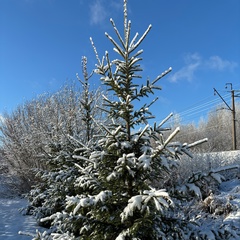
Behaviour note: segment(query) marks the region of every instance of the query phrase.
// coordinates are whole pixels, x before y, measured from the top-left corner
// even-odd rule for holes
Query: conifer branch
[[[133,45],[131,49],[129,49],[129,54],[137,48],[145,38],[151,29],[152,25],[150,24],[149,26],[142,36],[138,41],[137,43]]]
[[[121,48],[111,36],[106,32],[105,33],[105,34],[107,37],[113,44],[116,48],[116,50],[115,51],[119,53],[123,58],[125,58],[125,54],[122,50]]]
[[[143,53],[143,50],[138,50],[140,51],[136,51],[138,52],[134,54],[131,58],[132,59],[136,58],[138,56]]]
[[[125,44],[125,50],[127,53],[128,49],[130,36],[131,28],[131,20],[130,22],[129,20],[128,25],[126,33]]]
[[[170,113],[166,118],[162,120],[163,121],[159,123],[161,124],[158,125],[158,128],[162,127],[162,125],[166,123],[173,115],[173,113]]]
[[[90,36],[90,41],[94,51],[96,58],[98,62],[99,66],[102,66],[98,53],[93,41],[93,40]]]
[[[187,145],[187,148],[195,147],[195,146],[203,143],[208,141],[208,138],[204,138],[204,139],[199,140]]]
[[[124,19],[124,30],[125,41],[126,43],[127,28],[127,23],[128,17],[127,13],[128,15],[127,8],[127,0],[124,0],[123,5]]]
[[[153,86],[158,80],[159,80],[169,73],[169,72],[173,71],[172,70],[171,66],[170,68],[158,76],[152,83]]]
[[[110,21],[115,31],[117,36],[118,36],[118,38],[120,41],[123,47],[125,47],[124,41],[123,40],[117,28],[113,19],[111,17]]]
[[[133,47],[134,47],[135,42],[139,34],[138,32],[137,32],[130,43],[129,47],[128,51],[129,50]]]
[[[144,128],[139,135],[139,140],[143,135],[148,129],[149,127],[148,123]]]
[[[167,139],[166,141],[165,139],[164,146],[167,146],[169,143],[175,136],[176,135],[180,132],[180,127],[177,127],[170,135]]]

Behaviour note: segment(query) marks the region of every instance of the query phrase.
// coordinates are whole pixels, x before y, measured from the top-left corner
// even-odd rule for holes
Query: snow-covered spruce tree
[[[177,167],[177,159],[181,153],[190,154],[188,149],[194,145],[172,143],[172,139],[179,131],[178,127],[166,140],[163,135],[163,125],[171,115],[158,124],[154,124],[151,128],[147,123],[149,118],[153,117],[149,110],[154,101],[144,105],[138,109],[135,104],[159,89],[158,81],[171,71],[171,68],[161,74],[152,81],[147,81],[146,85],[140,85],[137,80],[141,77],[138,73],[142,70],[139,63],[142,60],[140,56],[143,51],[138,49],[140,45],[151,29],[151,24],[138,40],[138,33],[130,40],[131,23],[127,18],[127,1],[124,0],[124,37],[121,36],[113,20],[111,22],[118,39],[119,43],[106,33],[107,37],[114,46],[114,50],[121,58],[111,61],[108,51],[100,61],[95,45],[91,40],[98,61],[95,72],[101,75],[101,80],[114,95],[114,101],[103,95],[104,104],[107,108],[107,118],[113,119],[111,125],[100,125],[104,132],[97,144],[85,148],[86,154],[74,157],[83,163],[79,166],[79,178],[76,179],[75,186],[81,188],[77,195],[67,196],[66,201],[66,208],[63,212],[55,214],[41,221],[52,219],[57,229],[52,235],[53,239],[130,239],[163,239],[167,237],[177,239],[172,231],[178,231],[169,218],[170,209],[175,207],[166,189],[157,189],[153,187],[154,182],[162,181],[166,174],[171,174],[172,167]],[[144,123],[146,125],[139,130],[135,129]],[[151,141],[155,141],[155,147],[151,146]]]
[[[44,160],[46,164],[46,169],[37,169],[37,175],[41,182],[33,188],[28,195],[30,203],[29,209],[32,214],[36,215],[37,219],[45,218],[64,209],[66,195],[75,195],[76,191],[80,191],[74,184],[77,177],[79,176],[78,171],[79,166],[86,167],[84,164],[79,163],[79,157],[82,153],[81,149],[82,145],[79,144],[79,141],[86,146],[91,143],[93,133],[98,133],[98,128],[92,119],[94,117],[99,120],[100,120],[102,114],[96,107],[96,103],[100,104],[99,95],[100,97],[100,89],[94,91],[90,91],[89,86],[89,79],[92,75],[87,73],[87,57],[82,57],[82,69],[84,80],[80,80],[80,76],[76,75],[82,86],[82,90],[81,97],[78,98],[79,106],[78,113],[73,112],[68,114],[76,115],[81,118],[81,126],[66,125],[67,131],[63,130],[59,139],[52,139],[52,143],[47,144],[44,148],[45,152],[45,156]],[[43,222],[39,221],[40,225],[47,227],[51,227],[51,220]],[[74,157],[77,153],[78,157]],[[78,167],[74,165],[78,163]],[[81,130],[79,133],[79,126]]]

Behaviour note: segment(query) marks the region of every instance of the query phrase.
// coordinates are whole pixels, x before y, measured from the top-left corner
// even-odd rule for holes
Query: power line
[[[191,112],[199,109],[200,108],[204,108],[202,107],[208,106],[214,104],[221,101],[217,100],[219,99],[215,99],[210,101],[209,101],[195,107],[193,107],[184,111],[183,111],[178,114],[182,115],[187,114]]]
[[[190,119],[196,119],[197,116],[202,116],[198,114],[204,112],[209,111],[218,105],[221,101],[218,99],[211,100],[206,102],[203,101],[210,98],[211,97],[207,97],[197,103],[204,102],[200,105],[194,106],[198,103],[193,104],[192,107],[192,108],[187,109],[181,112],[173,114],[178,117],[179,117],[179,119],[180,123],[185,122],[186,122]],[[226,98],[230,98],[230,96],[226,95],[225,96]],[[174,122],[176,120],[174,119],[170,122]]]
[[[179,112],[174,113],[173,118],[168,121],[169,124],[172,124],[176,122],[176,116],[178,119],[178,123],[183,125],[188,123],[191,121],[195,121],[197,118],[199,121],[201,117],[204,117],[202,113],[205,112],[209,113],[212,110],[222,103],[221,99],[217,98],[213,98],[215,97],[212,95],[210,96],[208,96],[200,100]],[[231,96],[227,93],[223,95],[223,98],[227,101],[231,99]],[[240,88],[240,84],[239,84],[235,86]],[[155,119],[157,121],[161,119]],[[207,114],[204,115],[207,116]]]
[[[205,105],[209,105],[216,103],[221,102],[220,99],[216,99],[216,98],[212,100],[208,101],[205,100],[210,99],[214,97],[212,95],[207,97],[203,99],[201,99],[201,100],[186,108],[182,111],[177,114],[184,116],[182,115],[188,114],[186,113],[193,111],[198,109],[196,108],[200,108],[204,106]],[[223,94],[223,98],[228,99],[232,98],[231,97],[229,94],[225,94],[224,96]],[[240,84],[239,84],[235,86],[237,89],[238,85],[240,88]],[[199,103],[202,103],[202,102],[204,103],[199,105]]]

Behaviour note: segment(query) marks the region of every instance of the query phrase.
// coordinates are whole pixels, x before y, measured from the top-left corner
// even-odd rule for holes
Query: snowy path
[[[35,234],[37,226],[36,222],[32,216],[26,216],[22,215],[19,211],[19,209],[24,207],[27,205],[27,201],[24,199],[16,198],[8,199],[2,198],[4,199],[0,199],[0,240],[28,240],[32,239],[32,237],[24,235],[19,235],[18,233],[19,231],[31,233]]]

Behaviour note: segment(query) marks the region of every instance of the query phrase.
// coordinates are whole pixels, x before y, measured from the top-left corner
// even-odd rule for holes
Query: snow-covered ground
[[[27,200],[18,196],[12,191],[12,187],[9,183],[9,178],[0,174],[0,240],[29,240],[33,237],[25,235],[20,235],[19,232],[25,232],[34,234],[38,227],[35,220],[33,216],[24,215],[24,211],[20,211],[27,206]]]
[[[232,207],[232,210],[227,216],[224,220],[225,225],[227,223],[238,226],[240,230],[240,179],[233,179],[222,183],[221,182],[220,189],[221,193],[222,194],[218,195],[220,199],[223,198],[223,199],[227,199],[227,201],[231,203]]]
[[[0,176],[0,240],[29,240],[33,237],[25,235],[19,235],[19,231],[20,232],[31,234],[36,233],[36,229],[38,229],[43,233],[44,229],[39,229],[39,225],[38,227],[35,220],[32,216],[25,215],[19,210],[27,206],[27,200],[13,195],[6,184],[1,175]],[[206,213],[201,216],[203,225],[202,226],[208,233],[207,235],[210,236],[209,234],[214,227],[218,227],[217,222],[221,220],[221,225],[234,226],[235,231],[240,234],[240,179],[236,177],[227,181],[220,183],[219,194],[215,195],[212,201],[213,202],[209,201],[208,206],[212,207],[213,215],[210,215]],[[228,208],[225,208],[228,203],[231,208],[230,211],[220,215],[216,212],[221,210],[221,206],[224,207],[224,211]],[[230,237],[231,240],[235,239],[239,239],[239,237]]]
[[[27,203],[28,202],[24,199],[17,197],[19,198],[4,198],[0,199],[0,240],[29,240],[33,238],[31,236],[21,235],[17,234],[21,231],[24,232],[33,233],[33,235],[36,231],[37,225],[35,220],[32,216],[28,216],[24,215],[20,212],[20,209],[26,207]]]

